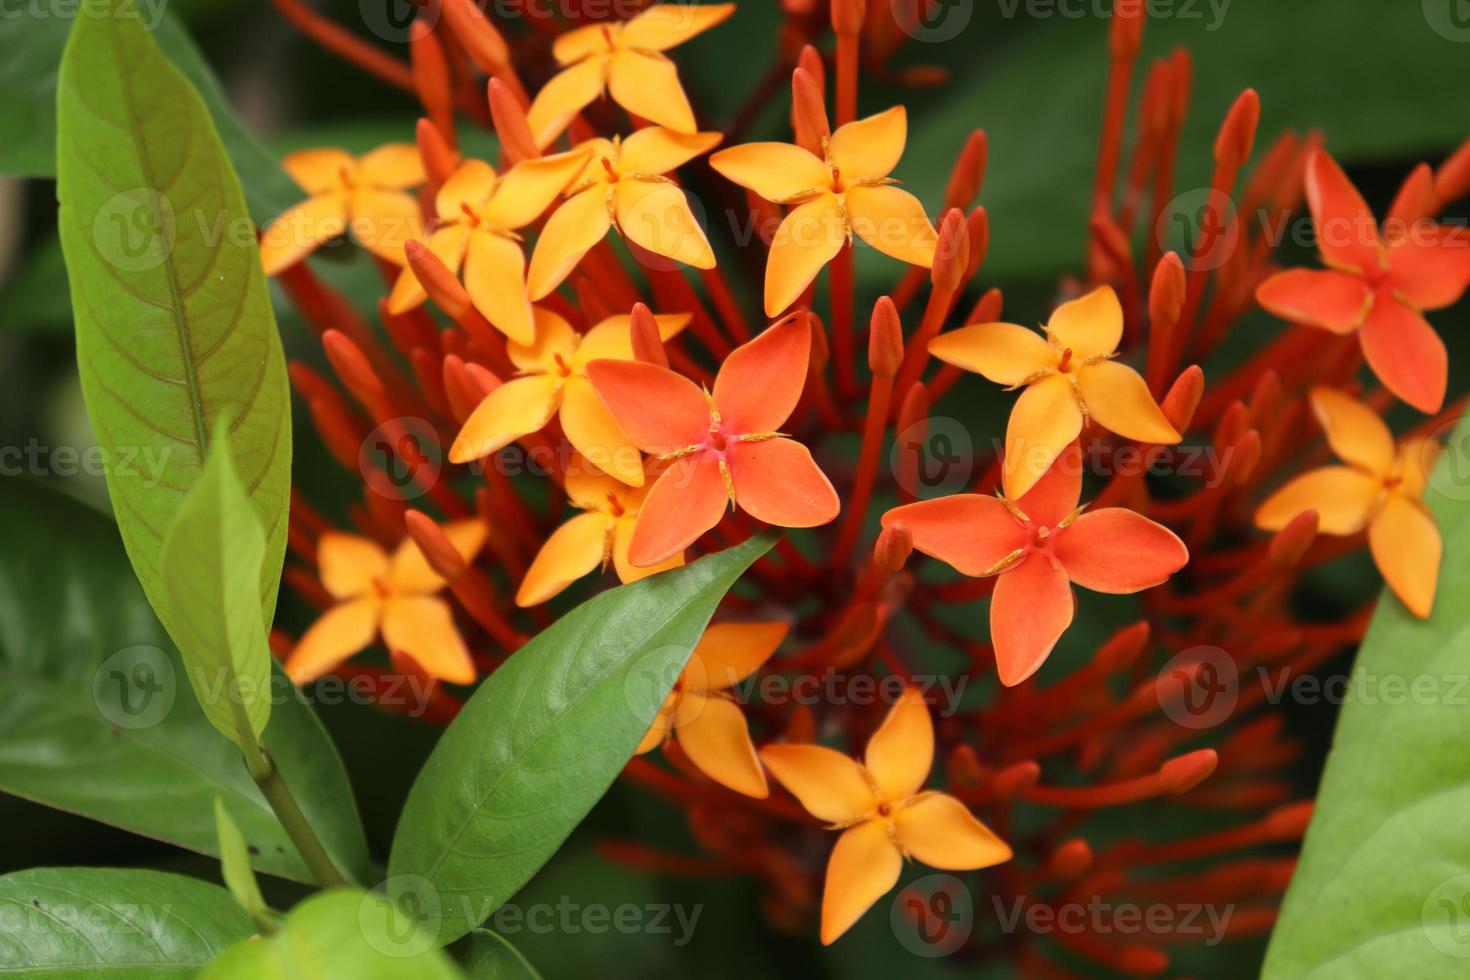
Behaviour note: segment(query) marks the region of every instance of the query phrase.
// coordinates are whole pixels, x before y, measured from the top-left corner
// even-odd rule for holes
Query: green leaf
[[[191,685],[206,715],[217,729],[239,745],[257,744],[270,716],[269,683],[271,658],[257,593],[265,535],[233,468],[228,447],[227,427],[219,425],[203,472],[184,500],[165,537],[160,563],[164,606],[160,613],[184,658]]]
[[[221,887],[179,875],[140,869],[86,868],[51,868],[20,871],[0,877],[0,973],[86,980],[102,975],[123,980],[192,976],[222,950],[252,934],[253,925]]]
[[[203,103],[185,78],[169,64],[137,20],[117,16],[132,0],[92,0],[90,15],[77,18],[63,60],[59,97],[59,223],[76,319],[77,358],[89,413],[107,461],[108,487],[130,559],[164,625],[173,629],[159,579],[160,548],[172,517],[203,468],[215,420],[228,418],[233,461],[267,536],[258,579],[265,623],[271,622],[285,547],[291,449],[289,395],[284,360],[254,237],[238,183]]]
[[[541,975],[509,940],[497,933],[484,929],[475,929],[462,939],[456,948],[457,958],[467,977],[473,980],[541,980]]]
[[[21,4],[0,17],[0,90],[7,94],[0,102],[0,172],[24,176],[54,176],[57,172],[57,100],[58,74],[72,17],[64,15],[65,5]],[[225,98],[214,75],[179,20],[160,3],[144,4],[138,22],[154,36],[160,48],[201,94],[231,158],[243,179],[252,216],[261,224],[301,199],[300,190],[242,125]],[[97,9],[90,3],[69,8],[71,12]]]
[[[515,654],[481,686],[445,732],[411,790],[398,825],[391,854],[389,888],[409,890],[445,944],[482,923],[541,867],[606,791],[640,741],[722,597],[748,567],[774,544],[775,537],[768,533],[682,568],[603,592],[561,618]]]
[[[259,921],[269,915],[269,909],[263,897],[251,866],[248,846],[239,828],[230,816],[222,800],[216,796],[214,807],[222,868],[222,876],[229,891],[240,908],[254,921]]]
[[[1436,518],[1445,547],[1432,618],[1421,622],[1385,591],[1355,661],[1311,824],[1268,951],[1264,974],[1268,978],[1409,976],[1416,979],[1465,976],[1470,966],[1470,838],[1464,833],[1470,805],[1470,755],[1464,751],[1470,672],[1470,629],[1466,623],[1465,598],[1470,592],[1470,420],[1461,421],[1432,476],[1425,498]]]
[[[435,946],[434,937],[381,895],[353,889],[338,889],[315,894],[291,910],[276,933],[267,939],[242,942],[230,948],[200,974],[201,980],[338,980],[397,980],[433,980],[463,976],[446,954]]]
[[[215,730],[185,686],[183,662],[149,608],[108,519],[64,495],[28,480],[10,477],[0,485],[0,661],[0,790],[207,854],[218,854],[213,800],[221,796],[251,849],[257,870],[309,882],[312,875],[242,765],[238,748]],[[275,761],[337,865],[365,882],[371,870],[352,791],[332,742],[298,691],[277,667],[272,674],[272,713],[265,735]]]

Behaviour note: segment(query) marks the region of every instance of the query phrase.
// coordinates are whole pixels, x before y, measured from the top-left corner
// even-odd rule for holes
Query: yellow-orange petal
[[[387,576],[387,582],[393,593],[401,595],[429,594],[442,589],[446,583],[430,566],[412,537],[406,537],[394,551]],[[469,562],[476,556],[488,537],[488,526],[477,517],[444,523],[440,529],[462,560]]]
[[[944,870],[975,870],[1003,863],[1013,857],[1010,847],[973,815],[961,801],[944,793],[929,793],[897,812],[895,822],[900,844],[911,857],[927,865]]]
[[[1366,406],[1343,393],[1324,386],[1312,388],[1310,399],[1314,414],[1323,428],[1332,451],[1342,461],[1381,476],[1389,476],[1395,461],[1395,446],[1392,434],[1377,414]]]
[[[498,177],[493,167],[485,161],[477,158],[467,158],[460,163],[440,187],[435,199],[436,214],[441,221],[465,221],[464,205],[477,213],[489,202],[497,187]]]
[[[696,268],[706,269],[715,268],[715,258],[704,232],[693,213],[683,188],[668,182],[651,182],[626,178],[618,182],[614,192],[614,206],[618,228],[627,238],[648,251]]]
[[[1006,496],[1015,499],[1026,493],[1051,466],[1054,460],[1080,434],[1083,418],[1071,386],[1065,378],[1054,374],[1026,387],[1014,405],[1008,422],[1003,463],[1003,483]]]
[[[582,338],[570,363],[574,369],[583,369],[591,360],[604,359],[632,360],[634,355],[631,337],[631,316],[624,314],[609,317],[594,325]],[[656,314],[654,319],[661,338],[666,342],[680,333],[692,318],[690,314]]]
[[[697,644],[685,669],[686,684],[697,690],[719,690],[735,685],[751,675],[772,656],[788,633],[789,624],[781,621],[772,622],[724,623],[708,626]]]
[[[915,795],[927,780],[932,766],[934,750],[933,726],[928,708],[917,688],[909,687],[889,711],[883,722],[871,737],[866,747],[864,763],[883,796],[890,801],[900,801]]]
[[[512,340],[524,344],[533,342],[535,335],[534,316],[525,283],[525,261],[521,246],[518,242],[482,229],[471,232],[467,246],[463,272],[465,289],[476,309],[496,328]]]
[[[314,196],[287,210],[270,223],[262,232],[260,243],[262,264],[266,275],[273,276],[303,259],[324,242],[343,234],[347,228],[347,196],[342,193],[333,192]]]
[[[550,600],[578,579],[597,569],[604,560],[612,521],[608,515],[598,512],[584,512],[564,523],[547,538],[529,568],[517,592],[515,602],[522,607],[531,607]]]
[[[329,532],[321,536],[318,545],[318,562],[320,579],[327,592],[337,599],[353,598],[372,591],[375,581],[386,575],[389,565],[388,555],[374,542],[364,537]]]
[[[287,154],[282,161],[282,168],[310,195],[317,195],[343,187],[343,177],[353,175],[357,167],[357,161],[346,151],[335,148],[313,148]]]
[[[462,265],[470,231],[463,222],[441,226],[431,234],[426,244],[430,252],[440,259],[449,270],[457,273]],[[403,314],[421,305],[427,298],[427,293],[412,269],[406,266],[400,274],[389,296],[388,311],[394,314]]]
[[[1255,522],[1263,530],[1278,531],[1303,512],[1314,509],[1317,513],[1320,533],[1336,535],[1354,534],[1364,527],[1382,487],[1381,480],[1368,473],[1348,466],[1329,466],[1310,471],[1295,478],[1272,494],[1256,511]]]
[[[590,155],[585,148],[519,162],[501,176],[494,194],[481,214],[482,219],[490,226],[504,230],[515,230],[531,223],[549,207],[586,166]]]
[[[624,175],[663,175],[716,147],[723,138],[723,134],[716,132],[683,133],[660,126],[650,126],[638,130],[622,141],[618,164],[618,171]]]
[[[325,611],[300,639],[286,661],[285,670],[296,684],[305,684],[326,673],[371,643],[378,629],[381,602],[372,594],[341,603]]]
[[[1399,445],[1394,471],[1399,477],[1399,491],[1413,500],[1420,498],[1428,482],[1430,473],[1443,448],[1437,440],[1430,438],[1408,438]]]
[[[608,186],[597,184],[570,197],[556,209],[545,224],[532,254],[527,281],[527,289],[532,300],[539,301],[558,287],[587,252],[604,238],[612,223],[607,204]]]
[[[906,139],[906,112],[904,106],[898,105],[880,113],[842,125],[831,134],[828,152],[833,163],[839,170],[842,180],[850,185],[855,180],[887,177],[902,157]]]
[[[1142,377],[1134,369],[1115,361],[1108,360],[1084,366],[1076,372],[1077,386],[1091,419],[1106,429],[1126,438],[1153,444],[1173,444],[1180,442],[1180,435],[1168,421],[1155,401]]]
[[[774,142],[759,142],[739,145],[720,151],[710,158],[711,167],[728,179],[769,201],[783,203],[796,196],[829,189],[831,180],[829,171],[821,159],[803,148],[790,144]]]
[[[902,868],[902,856],[890,836],[887,821],[869,820],[845,830],[840,836],[829,860],[824,887],[821,918],[821,940],[824,945],[831,944],[852,926],[864,913],[896,884]]]
[[[415,144],[406,142],[396,142],[382,145],[361,157],[357,162],[356,179],[359,183],[384,189],[399,190],[415,186],[424,182],[426,178],[421,156]]]
[[[840,511],[841,502],[829,479],[817,465],[807,446],[785,437],[730,444],[725,455],[738,506],[757,519],[775,526],[795,528],[819,526],[833,521]]]
[[[612,553],[613,567],[621,583],[627,584],[673,568],[682,567],[685,563],[685,556],[682,550],[661,562],[646,566],[635,566],[629,559],[629,551],[637,521],[635,515],[626,515],[615,520],[612,535]]]
[[[517,370],[523,372],[554,372],[559,370],[558,357],[563,364],[569,364],[579,347],[582,338],[567,320],[548,307],[533,306],[534,338],[529,344],[511,340],[507,345],[508,357]]]
[[[697,129],[693,112],[679,80],[676,66],[669,58],[655,52],[623,49],[614,52],[610,58],[607,71],[609,93],[615,101],[630,113],[679,132],[692,133]]]
[[[848,218],[854,233],[870,246],[891,257],[926,269],[932,266],[938,239],[937,233],[921,203],[914,195],[896,186],[852,186],[845,193]]]
[[[680,699],[674,715],[676,739],[695,766],[716,782],[744,795],[764,799],[770,794],[765,777],[750,737],[745,717],[737,705],[721,696],[708,696],[696,691],[686,691]]]
[[[1063,348],[1072,350],[1073,356],[1079,360],[1112,354],[1117,348],[1123,329],[1123,313],[1116,294],[1110,286],[1100,286],[1083,296],[1057,306],[1048,323],[1047,329],[1052,339]]]
[[[383,605],[382,626],[384,641],[389,648],[407,653],[431,676],[455,684],[469,684],[475,680],[476,674],[469,652],[454,623],[450,607],[440,599],[426,596],[390,597]]]
[[[995,322],[975,324],[942,334],[930,342],[928,349],[931,354],[944,362],[981,375],[997,384],[1017,386],[1055,363],[1054,351],[1040,333],[1016,324]]]
[[[1369,544],[1375,563],[1388,585],[1409,610],[1421,618],[1428,618],[1432,611],[1442,553],[1442,542],[1434,519],[1422,505],[1399,494],[1391,494],[1369,526]]]
[[[489,394],[470,415],[451,446],[449,457],[451,462],[461,463],[487,456],[522,436],[540,430],[560,406],[561,379],[554,374],[539,374],[514,379],[501,385]]]
[[[558,35],[553,42],[552,53],[559,64],[566,65],[579,61],[591,55],[605,53],[611,50],[608,40],[610,32],[614,38],[621,33],[621,25],[614,25],[603,23],[596,23],[570,30]]]
[[[634,755],[644,754],[661,745],[672,731],[672,720],[673,714],[667,703],[657,713],[648,731],[635,750]]]
[[[559,418],[568,441],[592,465],[628,486],[641,487],[645,479],[641,453],[613,419],[585,377],[573,375],[563,385]]]
[[[816,818],[830,824],[843,825],[862,820],[874,813],[877,801],[860,765],[853,759],[830,748],[813,744],[778,744],[767,745],[760,750],[760,757],[777,781],[783,786]]]
[[[773,237],[766,267],[764,287],[764,305],[767,315],[775,317],[792,305],[847,242],[846,228],[839,198],[823,191],[820,196],[793,209],[779,225]]]
[[[716,4],[660,3],[652,6],[623,24],[617,39],[620,46],[642,48],[658,51],[663,51],[683,43],[702,32],[720,24],[734,13],[736,5],[732,3]]]
[[[354,240],[380,258],[400,266],[405,265],[404,247],[410,240],[421,240],[426,236],[418,202],[412,195],[401,191],[379,190],[362,188],[352,193],[349,203],[350,215],[348,229]]]
[[[702,452],[676,460],[659,476],[643,501],[629,546],[628,559],[632,565],[644,567],[658,565],[681,553],[720,521],[728,505],[727,491],[716,460],[711,453]]]
[[[549,145],[563,132],[574,117],[603,92],[610,55],[599,54],[588,57],[557,74],[540,89],[527,112],[528,122],[537,146],[543,148]]]

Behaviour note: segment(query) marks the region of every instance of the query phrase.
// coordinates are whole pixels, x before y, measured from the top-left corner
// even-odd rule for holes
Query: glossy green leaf
[[[200,974],[201,980],[302,980],[436,980],[463,976],[450,958],[435,945],[433,936],[381,895],[353,889],[338,889],[315,894],[292,909],[275,934],[265,939],[250,940],[231,947]]]
[[[307,882],[312,876],[242,764],[239,750],[211,726],[187,687],[183,663],[151,611],[108,519],[60,493],[25,479],[9,478],[0,484],[0,660],[0,790],[208,854],[218,854],[213,800],[221,796],[252,850],[255,868]],[[271,675],[272,713],[265,735],[274,759],[336,863],[361,881],[368,881],[369,859],[350,787],[334,746],[295,686],[276,668]]]
[[[215,814],[223,878],[227,888],[240,908],[254,921],[258,921],[269,912],[250,863],[248,846],[239,828],[230,816],[222,800],[218,796],[215,800]]]
[[[1446,447],[1425,495],[1445,543],[1437,596],[1430,620],[1417,620],[1392,594],[1384,593],[1355,661],[1303,850],[1268,951],[1264,974],[1267,978],[1404,976],[1420,980],[1465,976],[1470,969],[1470,837],[1466,833],[1466,816],[1470,811],[1470,754],[1465,751],[1466,720],[1470,714],[1470,630],[1466,625],[1465,596],[1470,593],[1470,421],[1465,420]]]
[[[233,461],[266,534],[267,545],[258,578],[265,623],[271,622],[285,547],[291,451],[289,394],[282,350],[241,189],[202,100],[134,18],[116,16],[131,0],[93,0],[91,15],[77,18],[63,60],[59,94],[58,217],[75,315],[78,364],[89,413],[107,460],[108,486],[125,544],[141,583],[167,626],[172,627],[160,586],[159,565],[163,537],[190,486],[200,477],[215,421],[227,418]]]
[[[100,868],[48,868],[19,871],[0,878],[0,975],[86,980],[103,975],[121,980],[191,977],[225,948],[251,935],[254,927],[225,890],[216,885],[178,875],[142,869]]]
[[[57,128],[56,116],[58,76],[67,34],[77,10],[94,9],[92,5],[40,4],[15,4],[0,20],[0,90],[7,94],[0,102],[0,172],[25,176],[52,176],[56,174]],[[150,32],[169,59],[199,90],[243,183],[252,216],[261,224],[300,199],[300,190],[240,122],[222,92],[218,82],[185,29],[163,2],[144,2],[138,8],[142,13],[137,22]]]
[[[541,980],[541,975],[509,940],[497,933],[486,929],[475,929],[461,940],[456,949],[457,958],[466,976],[472,980]]]
[[[219,731],[241,746],[257,743],[270,716],[269,682],[271,658],[259,603],[260,564],[265,550],[265,535],[232,465],[226,426],[217,426],[205,468],[186,497],[166,535],[160,558],[164,621],[184,658],[189,681],[206,715]]]
[[[398,825],[391,856],[389,886],[408,888],[445,943],[467,934],[510,898],[549,858],[603,794],[636,748],[722,597],[748,567],[774,544],[768,533],[682,568],[603,592],[561,618],[515,654],[480,687],[442,737],[411,790]]]

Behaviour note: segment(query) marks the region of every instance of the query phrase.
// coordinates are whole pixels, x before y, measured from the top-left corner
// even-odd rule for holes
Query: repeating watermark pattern
[[[141,479],[144,487],[154,487],[160,484],[173,452],[173,446],[120,446],[109,450],[100,446],[48,445],[33,436],[22,446],[0,446],[0,477],[30,476],[68,478],[79,476]]]
[[[71,20],[80,18],[103,19],[138,20],[145,30],[152,31],[159,26],[169,0],[137,0],[114,7],[108,0],[0,0],[0,20],[17,19],[44,20],[48,19]]]
[[[1431,891],[1426,898],[1421,911],[1421,924],[1426,937],[1438,951],[1454,958],[1470,958],[1470,874],[1462,874],[1443,881]]]
[[[167,946],[178,930],[178,925],[169,923],[175,916],[173,903],[130,903],[90,901],[66,902],[34,899],[29,902],[0,902],[0,932],[8,945],[21,949],[45,949],[56,945],[59,925],[78,935],[94,940],[123,934],[145,938],[162,949]]]
[[[990,900],[1002,931],[1009,934],[1023,930],[1034,935],[1060,934],[1119,935],[1168,935],[1197,938],[1207,947],[1214,947],[1224,940],[1234,909],[1234,904],[1112,901],[1096,894],[1084,902],[1050,903],[1017,896],[1008,901],[995,894]]]

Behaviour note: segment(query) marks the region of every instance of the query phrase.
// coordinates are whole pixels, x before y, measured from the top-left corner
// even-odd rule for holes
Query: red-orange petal
[[[738,506],[765,523],[783,527],[815,527],[832,521],[840,512],[840,501],[831,483],[815,462],[805,446],[787,437],[729,444],[726,456]]]
[[[807,377],[811,340],[811,329],[805,314],[796,314],[786,318],[728,355],[720,369],[713,388],[713,396],[727,430],[737,433],[776,432],[796,408]]]
[[[1448,364],[1445,346],[1431,325],[1417,312],[1398,300],[1388,290],[1380,290],[1359,334],[1365,359],[1380,381],[1398,398],[1428,415],[1438,412],[1442,406],[1447,384]]]
[[[1074,441],[1065,448],[1038,481],[1014,502],[1035,525],[1054,526],[1073,512],[1077,507],[1080,500],[1082,480],[1082,461],[1079,443]]]
[[[990,571],[1005,557],[1026,544],[1027,536],[1023,527],[1007,510],[997,497],[975,494],[958,494],[901,506],[888,511],[882,518],[882,526],[886,528],[900,524],[911,533],[914,549],[949,564],[966,576],[981,576]]]
[[[1188,562],[1188,552],[1184,544],[1172,531],[1130,510],[1122,508],[1108,508],[1079,516],[1073,525],[1058,533],[1053,551],[1073,583],[1093,591],[1118,594],[1133,593],[1160,584]]]
[[[990,628],[999,678],[1007,686],[1015,686],[1028,678],[1042,665],[1073,619],[1074,601],[1066,572],[1043,555],[1034,554],[999,576],[991,601]]]
[[[642,450],[655,454],[671,453],[703,442],[708,434],[709,406],[705,394],[689,380],[665,368],[642,362],[603,359],[590,362],[587,367],[587,375],[602,402],[629,439]]]
[[[728,502],[728,495],[715,457],[706,451],[676,460],[661,474],[644,499],[629,547],[629,560],[632,565],[642,567],[656,565],[681,552],[720,521]]]
[[[1420,221],[1406,231],[1405,237],[1396,242],[1388,251],[1389,281],[1407,302],[1420,309],[1440,309],[1456,303],[1470,284],[1470,230],[1462,226],[1449,226]]]
[[[1314,220],[1319,251],[1324,263],[1340,269],[1364,272],[1379,268],[1381,247],[1376,220],[1360,194],[1335,161],[1325,150],[1316,150],[1308,162],[1305,179],[1306,195]]]
[[[1288,321],[1316,326],[1340,334],[1350,333],[1361,325],[1372,300],[1372,294],[1360,277],[1335,270],[1289,269],[1269,277],[1256,291],[1257,302],[1269,312]]]

